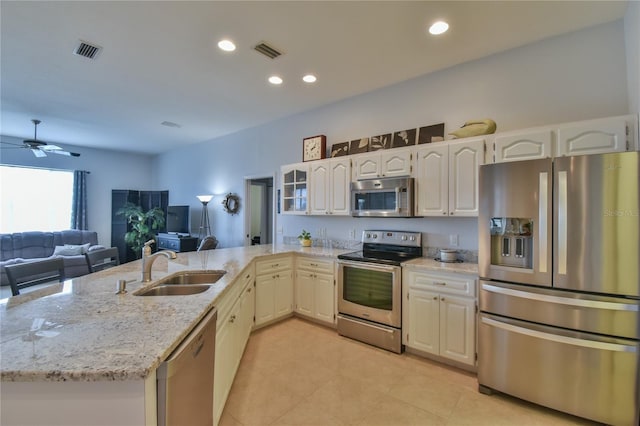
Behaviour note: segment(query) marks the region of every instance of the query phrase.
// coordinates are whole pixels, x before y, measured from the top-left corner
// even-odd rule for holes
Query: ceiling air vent
[[[74,54],[85,57],[89,59],[94,59],[100,52],[102,48],[99,46],[93,45],[81,40],[80,40],[79,44],[74,50]]]
[[[257,45],[254,48],[256,51],[270,58],[270,59],[274,59],[282,54],[281,52],[263,42],[262,42]]]

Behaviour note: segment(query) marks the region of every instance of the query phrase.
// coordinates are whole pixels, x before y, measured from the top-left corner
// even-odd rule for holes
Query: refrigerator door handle
[[[558,274],[566,275],[567,271],[567,214],[568,203],[567,180],[567,171],[558,171],[558,206],[557,213],[558,217],[557,226],[558,250],[557,258],[558,262]]]
[[[583,339],[547,333],[506,323],[482,316],[481,322],[487,325],[502,329],[507,331],[541,339],[570,345],[609,351],[634,353],[638,352],[638,348],[634,346]]]
[[[549,182],[549,177],[547,172],[541,172],[539,175],[539,209],[538,214],[539,218],[538,235],[538,271],[542,273],[546,273],[548,269],[547,262],[548,232],[548,219],[547,215],[548,209],[548,200],[549,194],[548,190]]]
[[[500,287],[484,283],[482,283],[482,290],[493,293],[501,294],[509,296],[550,303],[560,304],[577,307],[619,311],[638,312],[640,309],[638,305],[594,300],[577,299],[543,294]]]

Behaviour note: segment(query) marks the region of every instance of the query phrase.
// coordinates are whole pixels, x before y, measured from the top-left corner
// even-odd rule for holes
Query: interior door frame
[[[277,189],[276,173],[269,174],[264,174],[248,175],[244,177],[244,198],[245,202],[244,215],[244,225],[243,234],[244,246],[251,246],[251,238],[250,234],[251,228],[251,181],[253,180],[266,179],[271,178],[273,183],[272,198],[272,204],[273,208],[271,226],[271,234],[272,244],[275,240],[276,221],[277,215],[276,209],[277,203]]]

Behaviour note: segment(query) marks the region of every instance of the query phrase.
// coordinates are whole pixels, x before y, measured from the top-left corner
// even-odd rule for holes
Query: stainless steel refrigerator
[[[478,379],[481,392],[499,391],[548,407],[607,424],[640,425],[640,197],[639,188],[640,152],[627,152],[485,165],[480,168],[480,204],[479,224],[480,314],[478,334]]]

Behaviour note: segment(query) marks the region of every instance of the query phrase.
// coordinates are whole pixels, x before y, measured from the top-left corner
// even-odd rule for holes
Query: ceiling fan
[[[30,149],[36,157],[46,157],[48,153],[70,156],[75,157],[79,157],[80,153],[71,152],[63,150],[61,147],[54,145],[48,144],[45,142],[37,140],[37,126],[42,122],[39,120],[33,119],[31,120],[34,125],[34,138],[23,140],[23,145],[2,141],[1,144],[14,145],[11,147],[1,147],[5,149],[18,148]]]

